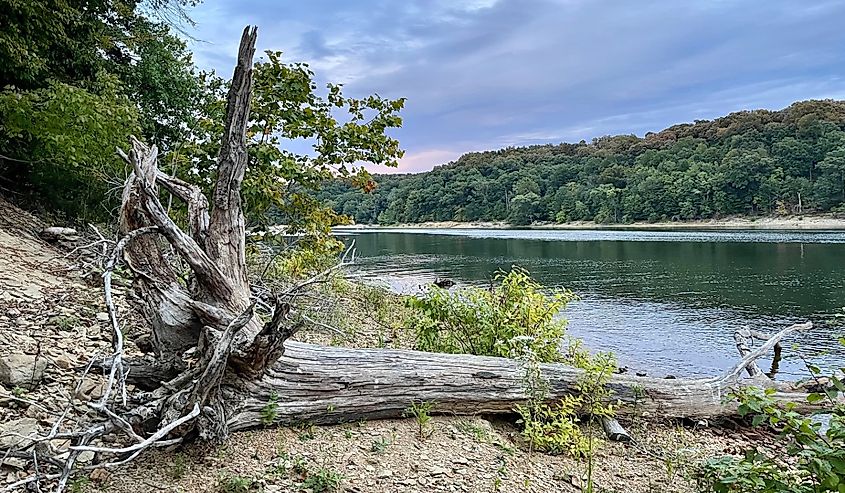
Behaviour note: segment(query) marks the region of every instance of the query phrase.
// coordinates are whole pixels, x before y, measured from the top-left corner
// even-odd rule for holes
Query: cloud
[[[627,0],[410,0],[399,2],[384,0],[286,2],[206,0],[193,13],[198,26],[195,36],[208,42],[194,44],[198,64],[229,75],[241,30],[246,23],[259,24],[259,49],[281,49],[289,61],[308,61],[323,81],[343,82],[348,95],[360,96],[376,93],[389,97],[407,97],[404,128],[395,133],[408,152],[401,168],[418,171],[453,158],[462,152],[544,142],[577,141],[607,134],[644,132],[695,119],[710,118],[741,109],[781,108],[798,99],[843,97],[845,86],[841,70],[845,63],[845,32],[840,25],[845,15],[845,2],[797,2],[786,0],[724,0],[631,2]]]
[[[387,174],[406,173],[414,173],[429,170],[435,166],[453,161],[460,157],[467,150],[426,149],[428,150],[423,150],[408,152],[405,155],[399,162],[398,168],[386,168],[371,169],[371,171]]]

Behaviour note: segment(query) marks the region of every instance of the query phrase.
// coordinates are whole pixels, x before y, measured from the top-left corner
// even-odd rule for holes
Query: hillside
[[[457,160],[421,174],[375,176],[379,187],[367,195],[342,182],[329,183],[318,196],[330,202],[336,211],[353,217],[357,223],[395,224],[434,221],[505,221],[511,223],[594,221],[600,223],[627,223],[637,221],[682,221],[738,215],[779,215],[842,211],[845,200],[845,101],[813,100],[795,103],[780,111],[757,110],[733,113],[721,118],[677,125],[641,138],[633,135],[604,136],[587,142],[520,147],[466,154]]]

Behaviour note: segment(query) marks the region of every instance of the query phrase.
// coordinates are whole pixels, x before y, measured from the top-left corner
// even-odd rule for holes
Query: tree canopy
[[[641,138],[633,135],[604,136],[587,142],[505,148],[501,150],[466,154],[456,161],[419,174],[375,176],[379,186],[370,194],[362,194],[339,181],[325,187],[319,196],[329,202],[338,213],[350,215],[359,223],[416,223],[430,221],[505,221],[513,224],[590,220],[602,223],[704,219],[730,215],[768,215],[842,211],[845,203],[845,101],[815,100],[798,102],[780,111],[759,110],[738,112],[713,120],[677,125]]]
[[[197,69],[185,42],[174,33],[174,21],[185,21],[196,0],[106,0],[75,2],[35,0],[0,0],[0,104],[0,190],[74,219],[104,221],[112,219],[128,169],[115,153],[116,147],[126,145],[130,134],[159,147],[163,171],[200,186],[209,195],[225,121],[227,79]],[[372,187],[369,173],[360,165],[367,162],[393,166],[402,153],[398,142],[385,132],[400,125],[404,99],[389,100],[375,95],[356,98],[345,96],[340,85],[329,83],[322,92],[307,64],[282,62],[282,52],[269,51],[255,63],[251,118],[248,124],[248,167],[243,191],[248,221],[254,224],[273,222],[288,225],[291,231],[323,235],[342,218],[316,200],[313,194],[324,181],[339,175],[354,187]],[[285,149],[295,139],[310,144],[310,152],[296,154]]]

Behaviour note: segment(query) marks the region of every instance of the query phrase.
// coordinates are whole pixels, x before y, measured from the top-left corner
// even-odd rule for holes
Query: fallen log
[[[224,382],[226,401],[233,404],[228,422],[229,430],[239,430],[268,424],[268,404],[272,402],[272,422],[280,424],[312,423],[331,424],[351,421],[400,417],[413,401],[434,402],[434,412],[445,414],[481,414],[512,413],[516,405],[525,403],[524,369],[519,361],[492,357],[430,353],[409,350],[361,349],[319,346],[287,341],[284,355],[258,380]],[[767,353],[778,341],[792,333],[812,329],[812,323],[794,325],[778,333],[720,377],[688,379],[664,379],[614,374],[609,382],[613,400],[622,403],[617,412],[623,415],[633,408],[667,418],[711,419],[737,414],[737,403],[727,400],[728,395],[742,386],[752,386],[775,389],[774,399],[781,402],[796,402],[799,410],[811,411],[818,408],[806,402],[807,392],[790,384],[763,379],[741,378],[742,372],[750,363]],[[540,369],[549,386],[548,399],[554,401],[575,392],[584,371],[561,364],[541,364]]]

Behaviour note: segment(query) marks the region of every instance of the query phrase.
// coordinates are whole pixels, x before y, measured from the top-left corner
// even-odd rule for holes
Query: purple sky
[[[259,25],[259,50],[284,50],[287,61],[308,61],[320,81],[344,82],[347,95],[360,96],[375,93],[388,97],[406,97],[405,125],[394,133],[406,151],[398,172],[424,171],[454,159],[466,152],[511,146],[572,141],[619,133],[639,135],[677,123],[720,116],[733,111],[758,108],[779,109],[799,99],[845,97],[845,2],[777,0],[654,0],[649,2],[589,0],[360,0],[252,1],[206,0],[191,12],[198,26],[188,32],[200,41],[191,44],[198,66],[230,76],[242,28],[247,24]],[[373,167],[372,172],[398,171]]]

